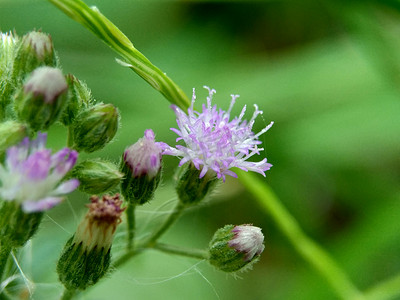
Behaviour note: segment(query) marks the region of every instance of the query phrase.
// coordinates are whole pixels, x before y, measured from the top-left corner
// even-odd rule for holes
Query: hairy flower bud
[[[60,120],[64,125],[68,126],[72,124],[78,114],[82,111],[88,108],[92,103],[94,101],[92,97],[91,92],[87,85],[78,79],[74,75],[68,74],[66,78],[68,85],[67,99],[67,103],[66,107],[63,112]]]
[[[118,127],[119,116],[116,107],[111,104],[97,104],[82,112],[78,115],[72,127],[72,131],[74,144],[74,148],[79,151],[92,152],[102,148],[113,139],[117,131]]]
[[[56,121],[57,121],[66,103],[65,91],[67,90],[67,83],[60,69],[48,67],[40,67],[34,71],[24,84],[22,89],[18,93],[15,100],[17,113],[20,120],[27,122],[33,130],[37,131],[46,129]]]
[[[162,149],[159,143],[155,142],[155,137],[154,133],[150,128],[144,132],[144,137],[140,139],[134,144],[127,148],[124,153],[121,165],[121,170],[125,175],[125,176],[121,184],[121,190],[123,195],[126,200],[133,204],[143,204],[147,202],[152,198],[161,178],[162,158]]]
[[[22,247],[36,232],[39,226],[43,216],[43,212],[39,212],[27,213],[23,210],[20,204],[15,202],[0,201],[0,240],[7,243],[10,247]]]
[[[237,226],[231,225],[227,225],[216,231],[210,243],[209,250],[209,262],[220,270],[227,272],[235,272],[241,270],[247,269],[253,265],[258,259],[264,249],[264,237],[260,228],[246,224]]]
[[[55,67],[57,61],[51,37],[47,34],[42,32],[32,31],[22,37],[22,40],[17,50],[13,68],[13,77],[16,82],[22,82],[25,76],[32,72],[35,69],[41,66],[46,66]]]
[[[124,210],[121,206],[122,202],[118,194],[114,196],[105,196],[101,199],[96,196],[91,196],[91,203],[87,205],[89,210],[79,225],[75,234],[68,241],[65,246],[57,265],[57,270],[60,280],[68,290],[84,290],[89,286],[94,284],[107,272],[110,262],[111,255],[110,254],[112,242],[117,225],[121,222],[120,216]]]
[[[14,61],[15,53],[16,48],[18,43],[18,37],[10,32],[11,33],[0,33],[0,120],[4,119],[7,112],[6,111],[11,101],[11,97],[14,90],[14,85],[12,79],[12,70]]]
[[[80,163],[74,168],[72,172],[72,176],[80,181],[79,189],[84,192],[91,194],[98,194],[103,193],[117,186],[120,182],[123,177],[123,175],[113,163],[98,159],[93,160],[86,160]]]
[[[219,181],[215,172],[209,169],[201,178],[200,176],[201,170],[199,170],[191,163],[187,163],[180,168],[176,188],[178,198],[183,204],[188,205],[197,204],[213,191]]]
[[[0,155],[4,153],[6,149],[20,142],[27,134],[26,126],[18,122],[14,121],[5,121],[7,122],[0,123]]]

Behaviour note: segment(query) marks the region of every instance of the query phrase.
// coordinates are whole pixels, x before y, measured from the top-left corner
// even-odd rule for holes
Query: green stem
[[[11,244],[4,241],[0,241],[0,283],[6,266],[9,255],[12,249],[13,248],[9,245]]]
[[[185,207],[186,206],[179,201],[178,202],[172,213],[169,216],[158,230],[153,233],[143,244],[147,247],[153,247],[158,238],[167,231],[168,228],[180,217],[184,210]]]
[[[155,244],[154,244],[153,248],[167,253],[195,258],[202,259],[207,259],[208,257],[208,253],[207,251],[202,249],[184,248],[173,245],[166,244],[162,243],[157,243]]]
[[[70,125],[67,129],[67,145],[69,148],[73,148],[72,147],[74,143],[74,140],[72,130]]]
[[[370,300],[381,300],[398,299],[400,294],[400,274],[397,274],[397,275],[382,282],[373,287],[368,289],[365,293],[367,299]]]
[[[182,90],[163,72],[155,66],[141,53],[136,49],[128,38],[109,20],[96,8],[90,8],[83,2],[79,0],[48,0],[73,19],[84,26],[91,31],[104,42],[128,62],[122,64],[130,68],[168,99],[172,103],[183,109],[187,108],[190,104],[189,100]]]
[[[135,223],[135,211],[136,205],[133,204],[129,204],[126,210],[127,220],[128,234],[127,247],[127,251],[132,251],[133,249],[134,243]]]
[[[355,287],[346,274],[336,263],[327,252],[311,239],[303,232],[295,218],[286,210],[272,190],[267,186],[265,182],[261,181],[253,174],[240,172],[240,180],[249,192],[252,193],[261,206],[273,219],[280,230],[289,240],[300,255],[324,277],[336,293],[342,299],[364,299],[363,294]]]
[[[138,247],[133,251],[128,251],[123,255],[119,258],[112,264],[114,268],[117,268],[121,266],[127,262],[133,257],[142,252],[145,249],[138,249]]]
[[[65,288],[62,295],[61,296],[60,300],[68,300],[73,299],[76,294],[76,290],[69,290]]]

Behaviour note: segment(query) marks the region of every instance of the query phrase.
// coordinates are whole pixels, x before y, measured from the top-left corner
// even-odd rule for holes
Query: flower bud
[[[260,228],[246,224],[237,226],[231,225],[227,225],[216,231],[210,243],[209,250],[209,262],[217,268],[226,272],[234,272],[250,268],[259,258],[264,249],[264,237]]]
[[[16,46],[18,41],[18,37],[13,35],[11,32],[7,33],[0,33],[0,77],[3,81],[6,78],[8,78],[11,72],[14,59]]]
[[[36,232],[43,216],[43,212],[27,213],[23,211],[22,206],[16,202],[0,201],[0,240],[1,240],[9,244],[12,248],[18,247],[22,247]]]
[[[13,68],[13,77],[16,82],[22,82],[25,76],[32,72],[35,69],[41,66],[45,66],[56,67],[57,60],[54,49],[51,37],[47,34],[42,32],[32,31],[22,37],[22,40],[17,50]]]
[[[112,242],[117,225],[121,222],[120,216],[124,210],[121,207],[122,202],[118,194],[114,196],[105,196],[101,199],[96,196],[91,196],[91,203],[87,205],[89,210],[79,225],[75,234],[68,241],[65,246],[57,265],[57,270],[60,280],[68,290],[84,290],[89,286],[95,284],[107,272],[110,262],[111,255],[110,254]]]
[[[18,37],[13,35],[10,31],[10,33],[0,33],[0,121],[4,119],[7,113],[8,106],[11,102],[11,97],[14,91],[14,85],[12,79],[12,69],[14,60],[15,52],[18,42]]]
[[[199,203],[202,200],[211,192],[213,191],[219,181],[215,172],[209,169],[201,179],[200,177],[201,170],[199,170],[191,163],[187,163],[181,167],[179,171],[177,184],[176,189],[178,198],[183,204],[187,205],[191,205]]]
[[[32,73],[18,93],[15,100],[16,105],[16,109],[19,119],[28,123],[32,129],[36,131],[41,130],[45,130],[57,120],[65,105],[66,101],[65,92],[67,89],[67,83],[62,73],[59,69],[48,67],[41,67],[32,72]]]
[[[81,81],[74,76],[69,73],[66,78],[68,85],[67,100],[68,98],[66,108],[65,108],[61,117],[61,121],[64,125],[68,126],[72,124],[78,114],[83,110],[88,108],[93,100],[90,89],[86,85],[86,84]]]
[[[77,117],[72,127],[72,131],[74,143],[74,148],[79,151],[92,152],[102,148],[113,139],[117,131],[118,127],[119,116],[116,107],[111,104],[96,104],[96,105],[83,111]]]
[[[84,192],[91,194],[98,194],[103,193],[117,186],[120,182],[123,176],[123,175],[117,168],[113,163],[98,159],[94,160],[88,160],[84,161],[79,164],[73,169],[72,176],[80,181],[79,189]]]
[[[144,137],[140,139],[134,144],[127,148],[124,153],[121,165],[121,170],[125,176],[121,184],[121,190],[125,199],[131,203],[141,205],[147,202],[152,198],[161,178],[162,158],[162,149],[159,143],[155,142],[155,137],[154,133],[150,128],[144,132]]]
[[[0,123],[0,155],[5,152],[6,149],[14,145],[19,143],[27,134],[26,126],[22,124],[15,121],[7,121],[3,123]]]

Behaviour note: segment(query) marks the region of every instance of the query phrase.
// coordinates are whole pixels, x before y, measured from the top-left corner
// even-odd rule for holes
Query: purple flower
[[[256,135],[252,130],[256,117],[263,112],[256,106],[253,115],[249,122],[242,120],[246,110],[246,106],[244,106],[239,116],[230,121],[230,113],[236,100],[240,96],[236,95],[231,95],[232,99],[228,111],[218,110],[216,105],[212,106],[211,101],[215,90],[205,87],[209,92],[209,97],[207,97],[207,106],[202,104],[202,112],[195,111],[193,106],[196,98],[194,88],[193,93],[192,102],[187,114],[175,105],[171,105],[177,117],[178,129],[170,128],[179,136],[175,141],[183,140],[186,146],[176,145],[176,148],[165,146],[163,154],[179,156],[182,157],[179,164],[180,166],[190,161],[199,171],[201,168],[200,178],[204,177],[208,170],[212,170],[216,173],[218,178],[222,177],[225,182],[225,175],[236,177],[238,175],[229,169],[236,167],[245,171],[253,171],[261,174],[265,177],[265,171],[269,170],[272,165],[268,163],[266,158],[258,162],[253,162],[247,161],[252,155],[259,154],[264,149],[257,146],[262,143],[257,139],[273,125],[273,121]]]
[[[60,182],[66,174],[74,165],[77,159],[77,152],[68,148],[63,149],[53,155],[51,154],[51,150],[45,148],[47,136],[45,133],[38,133],[37,139],[30,141],[27,137],[17,146],[10,147],[7,151],[7,154],[4,166],[0,164],[0,198],[6,201],[16,201],[22,205],[23,211],[29,213],[47,210],[58,204],[63,200],[62,196],[73,191],[78,187],[79,183],[78,179],[71,179],[61,183]]]

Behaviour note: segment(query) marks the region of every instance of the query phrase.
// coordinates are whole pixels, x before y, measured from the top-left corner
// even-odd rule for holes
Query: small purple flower
[[[232,229],[232,233],[234,233],[234,237],[228,243],[229,247],[233,248],[237,251],[245,254],[244,258],[246,262],[247,261],[251,261],[255,256],[259,256],[263,251],[265,247],[263,243],[264,241],[264,237],[261,231],[261,228],[257,227],[248,224],[242,225],[236,226]]]
[[[134,144],[127,148],[124,153],[124,162],[128,165],[132,172],[132,177],[139,177],[147,175],[149,178],[153,178],[159,173],[161,169],[162,151],[162,147],[163,143],[155,142],[155,134],[151,129],[147,129],[144,133],[144,137],[140,139]]]
[[[253,115],[249,122],[242,120],[246,110],[246,106],[244,106],[239,116],[230,121],[230,113],[236,100],[240,96],[236,95],[231,95],[232,99],[228,111],[218,110],[216,105],[212,106],[211,101],[213,95],[216,91],[205,86],[209,93],[209,97],[207,97],[207,106],[202,104],[202,112],[198,112],[194,110],[194,103],[196,98],[194,88],[193,93],[192,102],[187,114],[175,105],[171,105],[177,117],[178,129],[170,128],[179,136],[175,141],[183,140],[187,146],[176,145],[176,148],[165,146],[163,154],[178,156],[182,157],[179,164],[181,166],[190,160],[199,171],[201,168],[200,178],[204,177],[208,170],[212,170],[216,173],[218,178],[222,177],[225,182],[225,175],[236,177],[238,175],[229,169],[236,167],[245,171],[253,171],[261,174],[265,177],[265,171],[269,170],[272,165],[268,163],[266,158],[258,162],[253,162],[247,161],[252,155],[259,154],[264,149],[257,146],[262,143],[257,139],[273,125],[273,121],[256,135],[252,130],[256,117],[263,112],[256,106]]]
[[[17,146],[10,147],[7,151],[7,154],[4,166],[0,164],[0,198],[6,201],[16,201],[21,204],[24,212],[28,213],[48,210],[62,201],[64,195],[71,192],[77,188],[79,184],[78,179],[71,179],[61,183],[60,182],[66,174],[74,165],[77,159],[78,154],[76,151],[65,148],[52,155],[50,150],[45,148],[47,138],[47,134],[43,133],[38,133],[37,139],[30,141],[27,137]]]

